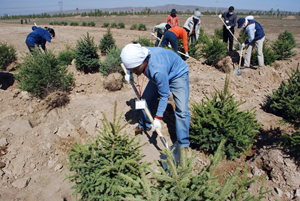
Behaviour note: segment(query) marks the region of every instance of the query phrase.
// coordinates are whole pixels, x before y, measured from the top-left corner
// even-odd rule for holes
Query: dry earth
[[[0,145],[6,148],[0,155],[0,184],[0,200],[75,200],[79,197],[72,196],[71,183],[64,181],[65,175],[69,173],[67,163],[67,154],[70,145],[76,141],[85,142],[89,138],[93,138],[99,133],[95,130],[101,128],[102,111],[112,120],[112,113],[115,101],[117,101],[118,114],[123,113],[122,123],[132,119],[131,124],[125,130],[133,136],[132,130],[137,124],[138,112],[133,109],[133,102],[135,95],[130,85],[123,84],[122,90],[113,92],[107,91],[103,86],[104,77],[99,74],[84,74],[76,71],[75,65],[69,65],[68,70],[74,73],[75,85],[69,96],[71,102],[64,107],[51,110],[47,109],[48,102],[51,98],[40,100],[32,97],[26,92],[20,91],[13,80],[13,74],[18,73],[10,66],[10,71],[0,72],[0,82],[2,86],[0,92],[1,111],[0,116]],[[295,48],[297,55],[290,60],[284,61],[278,61],[272,66],[266,66],[259,70],[244,69],[242,76],[230,75],[230,91],[234,96],[236,101],[247,101],[240,108],[244,110],[256,107],[257,120],[263,124],[256,144],[250,152],[236,161],[224,161],[220,166],[219,171],[231,173],[238,167],[243,168],[245,162],[249,163],[249,178],[258,175],[267,177],[265,188],[273,191],[267,195],[265,200],[300,200],[300,173],[298,165],[290,155],[279,147],[273,145],[273,141],[283,132],[291,133],[292,129],[287,126],[278,126],[279,117],[265,112],[261,109],[261,105],[268,94],[279,87],[280,83],[288,78],[286,71],[291,68],[296,69],[300,60],[300,48]],[[75,46],[77,41],[89,32],[97,45],[107,29],[100,27],[105,22],[122,22],[126,23],[126,29],[112,29],[113,36],[118,46],[124,46],[139,37],[146,37],[151,38],[150,31],[144,31],[128,30],[133,23],[145,23],[149,30],[158,23],[164,21],[166,16],[127,16],[125,17],[73,18],[53,19],[59,21],[96,21],[96,27],[86,27],[54,26],[56,37],[51,43],[47,44],[47,48],[57,52],[63,49],[65,44]],[[213,87],[222,90],[225,80],[225,74],[212,67],[190,58],[187,62],[190,68],[190,104],[201,101],[205,95],[215,91]],[[6,42],[16,47],[18,58],[18,63],[22,63],[22,56],[28,51],[24,42],[27,34],[31,32],[31,25],[35,22],[40,26],[47,26],[52,19],[37,19],[32,21],[27,25],[21,25],[18,20],[0,20],[0,42]],[[294,34],[298,45],[300,41],[300,21],[296,19],[262,19],[256,16],[257,20],[262,24],[266,33],[266,38],[272,41],[276,39],[278,35],[286,29]],[[160,141],[150,132],[140,136],[141,140],[148,143],[143,149],[145,156],[144,160],[153,161],[159,158],[158,148],[164,148]],[[169,106],[164,116],[163,132],[167,137],[168,142],[172,144],[170,137],[174,135],[174,120],[172,110]],[[223,25],[216,16],[202,16],[202,25],[207,33],[213,34],[215,28],[219,28]],[[199,168],[208,163],[208,158],[203,152],[196,152],[196,159]],[[258,192],[260,179],[249,188],[253,192]],[[181,25],[189,16],[179,16]]]

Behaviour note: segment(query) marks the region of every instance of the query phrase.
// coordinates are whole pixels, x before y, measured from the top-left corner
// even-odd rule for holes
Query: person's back
[[[27,35],[25,42],[31,52],[35,45],[37,45],[37,46],[41,45],[42,48],[45,52],[46,46],[45,48],[46,41],[51,42],[51,35],[48,30],[38,27],[34,26],[32,28],[33,31]]]

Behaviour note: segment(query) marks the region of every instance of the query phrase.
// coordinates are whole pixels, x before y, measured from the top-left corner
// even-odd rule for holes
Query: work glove
[[[155,118],[153,122],[152,129],[154,132],[156,129],[157,127],[161,132],[161,120],[160,120],[156,118]]]
[[[131,75],[127,74],[125,76],[125,80],[129,85],[130,81],[130,76]]]
[[[152,32],[151,35],[154,36],[156,35]]]
[[[189,58],[189,55],[187,51],[185,54],[185,57]]]
[[[169,43],[168,46],[171,50],[172,48],[172,47]]]
[[[218,18],[219,16],[220,20],[222,18],[222,14],[219,14]]]
[[[229,30],[231,27],[232,26],[227,26],[225,27]]]
[[[242,46],[242,48],[245,48],[245,43],[243,43]]]

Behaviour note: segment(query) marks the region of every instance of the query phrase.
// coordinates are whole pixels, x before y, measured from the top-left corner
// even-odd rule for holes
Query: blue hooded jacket
[[[248,20],[248,24],[244,29],[246,33],[247,33],[249,37],[245,42],[245,44],[249,44],[250,43],[254,40],[258,40],[262,39],[265,35],[264,31],[261,25],[257,22],[253,20]]]
[[[39,27],[33,26],[32,28],[33,32],[29,33],[27,37],[25,43],[32,45],[32,46],[37,45],[41,45],[42,49],[45,50],[45,47],[46,41],[51,42],[51,35],[48,31],[44,29]]]

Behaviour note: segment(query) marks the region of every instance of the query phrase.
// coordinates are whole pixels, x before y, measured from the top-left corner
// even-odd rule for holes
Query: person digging
[[[136,133],[140,133],[143,131],[149,131],[152,127],[153,131],[157,128],[161,129],[161,121],[167,106],[170,95],[170,90],[172,93],[176,107],[175,112],[176,136],[180,147],[189,147],[190,145],[189,136],[190,116],[188,104],[189,98],[189,68],[186,62],[181,59],[175,52],[159,47],[143,47],[139,44],[127,44],[122,50],[120,57],[126,69],[138,76],[144,74],[149,80],[149,81],[141,97],[145,101],[149,111],[152,111],[154,104],[157,100],[160,97],[156,114],[152,125],[144,110],[140,110],[141,117],[138,125],[136,129]],[[126,76],[125,79],[128,83],[130,80],[130,76]]]

